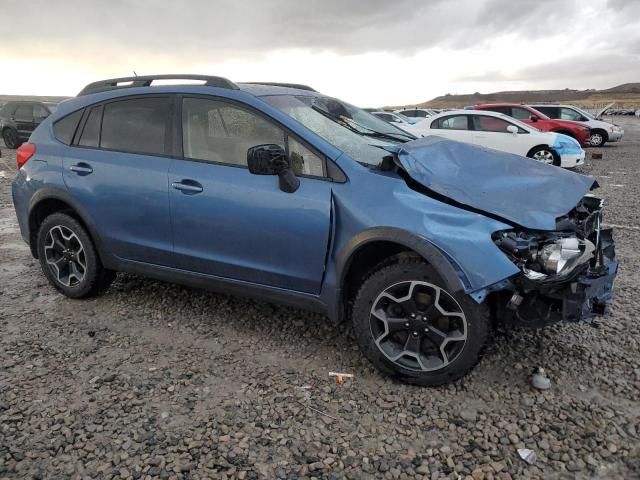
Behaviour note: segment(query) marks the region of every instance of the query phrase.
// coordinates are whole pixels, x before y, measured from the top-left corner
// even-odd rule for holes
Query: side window
[[[166,97],[141,97],[107,103],[104,107],[100,144],[101,148],[133,153],[156,155],[163,155],[166,151],[167,135],[169,131],[170,113],[170,99]]]
[[[495,106],[491,106],[486,108],[481,108],[484,110],[492,111],[505,114],[506,115],[511,116],[511,110],[509,107]]]
[[[491,132],[497,132],[508,133],[507,128],[511,123],[499,118],[489,116],[475,115],[471,118],[473,118],[473,122],[474,130],[478,131]]]
[[[185,98],[183,102],[182,115],[184,156],[193,159],[243,166],[247,166],[247,152],[250,147],[262,144],[275,144],[285,147],[285,138],[284,131],[259,115],[239,107],[224,102],[199,98]]]
[[[554,118],[559,118],[558,111],[559,109],[556,107],[540,106],[536,106],[535,109],[543,113],[549,117],[553,119]]]
[[[572,109],[564,107],[560,109],[560,119],[565,120],[581,121],[582,117],[582,115]]]
[[[78,142],[78,145],[88,147],[92,147],[96,148],[99,146],[100,134],[100,126],[102,118],[102,106],[92,107],[89,113]]]
[[[307,175],[320,177],[324,176],[323,162],[322,158],[317,155],[310,150],[291,136],[288,137],[289,157],[293,169],[296,175]]]
[[[33,109],[33,104],[19,104],[15,111],[14,116],[16,121],[31,122],[34,120]]]
[[[43,105],[39,104],[34,104],[34,116],[36,120],[41,120],[49,116],[49,112]]]
[[[468,130],[468,122],[467,115],[456,115],[442,118],[437,121],[437,128],[441,129],[460,130]]]
[[[524,120],[529,120],[532,115],[532,113],[525,109],[524,108],[512,107],[511,110],[511,116],[517,119]]]
[[[56,139],[65,144],[70,145],[80,120],[82,116],[83,110],[81,109],[66,116],[54,123],[53,128],[54,135]]]

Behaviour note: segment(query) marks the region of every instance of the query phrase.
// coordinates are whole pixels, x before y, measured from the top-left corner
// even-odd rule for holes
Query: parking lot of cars
[[[605,223],[615,225],[618,256],[622,265],[612,310],[593,327],[582,324],[560,324],[543,331],[544,359],[538,354],[538,336],[526,329],[501,330],[476,369],[462,381],[444,388],[427,391],[403,385],[381,376],[356,352],[349,328],[332,326],[321,316],[256,301],[205,292],[121,274],[103,297],[80,302],[63,298],[49,288],[18,232],[9,186],[15,174],[15,151],[3,148],[0,165],[0,287],[2,333],[0,343],[0,474],[7,476],[137,478],[294,478],[298,477],[405,478],[555,478],[565,474],[629,479],[638,473],[640,421],[637,402],[640,385],[640,332],[637,321],[640,254],[639,193],[640,121],[632,117],[619,120],[626,132],[623,140],[597,149],[603,158],[591,159],[594,148],[588,148],[586,161],[579,171],[595,176],[607,206]],[[530,372],[542,362],[554,385],[547,391],[534,391],[529,384]],[[532,449],[538,457],[533,466],[519,458],[518,448]],[[339,371],[356,375],[339,383],[328,373]]]

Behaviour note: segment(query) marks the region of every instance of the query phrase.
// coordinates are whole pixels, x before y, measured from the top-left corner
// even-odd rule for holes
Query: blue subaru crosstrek
[[[90,84],[41,123],[17,154],[19,171],[13,185],[13,199],[22,235],[50,283],[67,297],[80,298],[104,292],[119,271],[282,302],[326,314],[333,322],[350,321],[362,352],[379,370],[409,383],[438,385],[460,378],[476,364],[495,322],[540,328],[558,321],[582,321],[602,313],[610,300],[617,267],[611,230],[602,226],[602,201],[589,192],[597,186],[592,178],[524,158],[433,136],[419,139],[351,105],[302,85],[265,83],[237,84],[218,76],[168,75],[107,80]]]

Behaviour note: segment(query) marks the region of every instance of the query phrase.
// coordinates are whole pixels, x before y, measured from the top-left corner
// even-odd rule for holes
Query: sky
[[[413,105],[440,95],[525,89],[608,88],[622,83],[640,81],[640,0],[209,0],[0,0],[0,94],[51,95],[75,95],[86,83],[105,78],[166,73],[198,73],[224,76],[234,81],[276,81],[309,84],[319,91],[364,107],[388,105]]]

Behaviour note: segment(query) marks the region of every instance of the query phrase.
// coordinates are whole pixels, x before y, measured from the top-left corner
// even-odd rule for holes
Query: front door
[[[179,268],[189,271],[310,293],[319,293],[323,275],[330,231],[331,183],[323,179],[325,168],[324,159],[261,114],[243,106],[203,97],[183,98],[182,122],[184,159],[173,159],[169,174],[170,198],[176,262]],[[285,147],[300,181],[300,187],[295,193],[286,193],[280,190],[277,177],[253,175],[247,170],[247,149],[258,144],[277,144]]]
[[[518,155],[525,156],[531,147],[530,143],[523,139],[522,135],[530,135],[527,131],[510,122],[500,118],[480,114],[480,115],[472,115],[474,144]],[[517,133],[512,133],[506,129],[510,126],[517,128]]]

